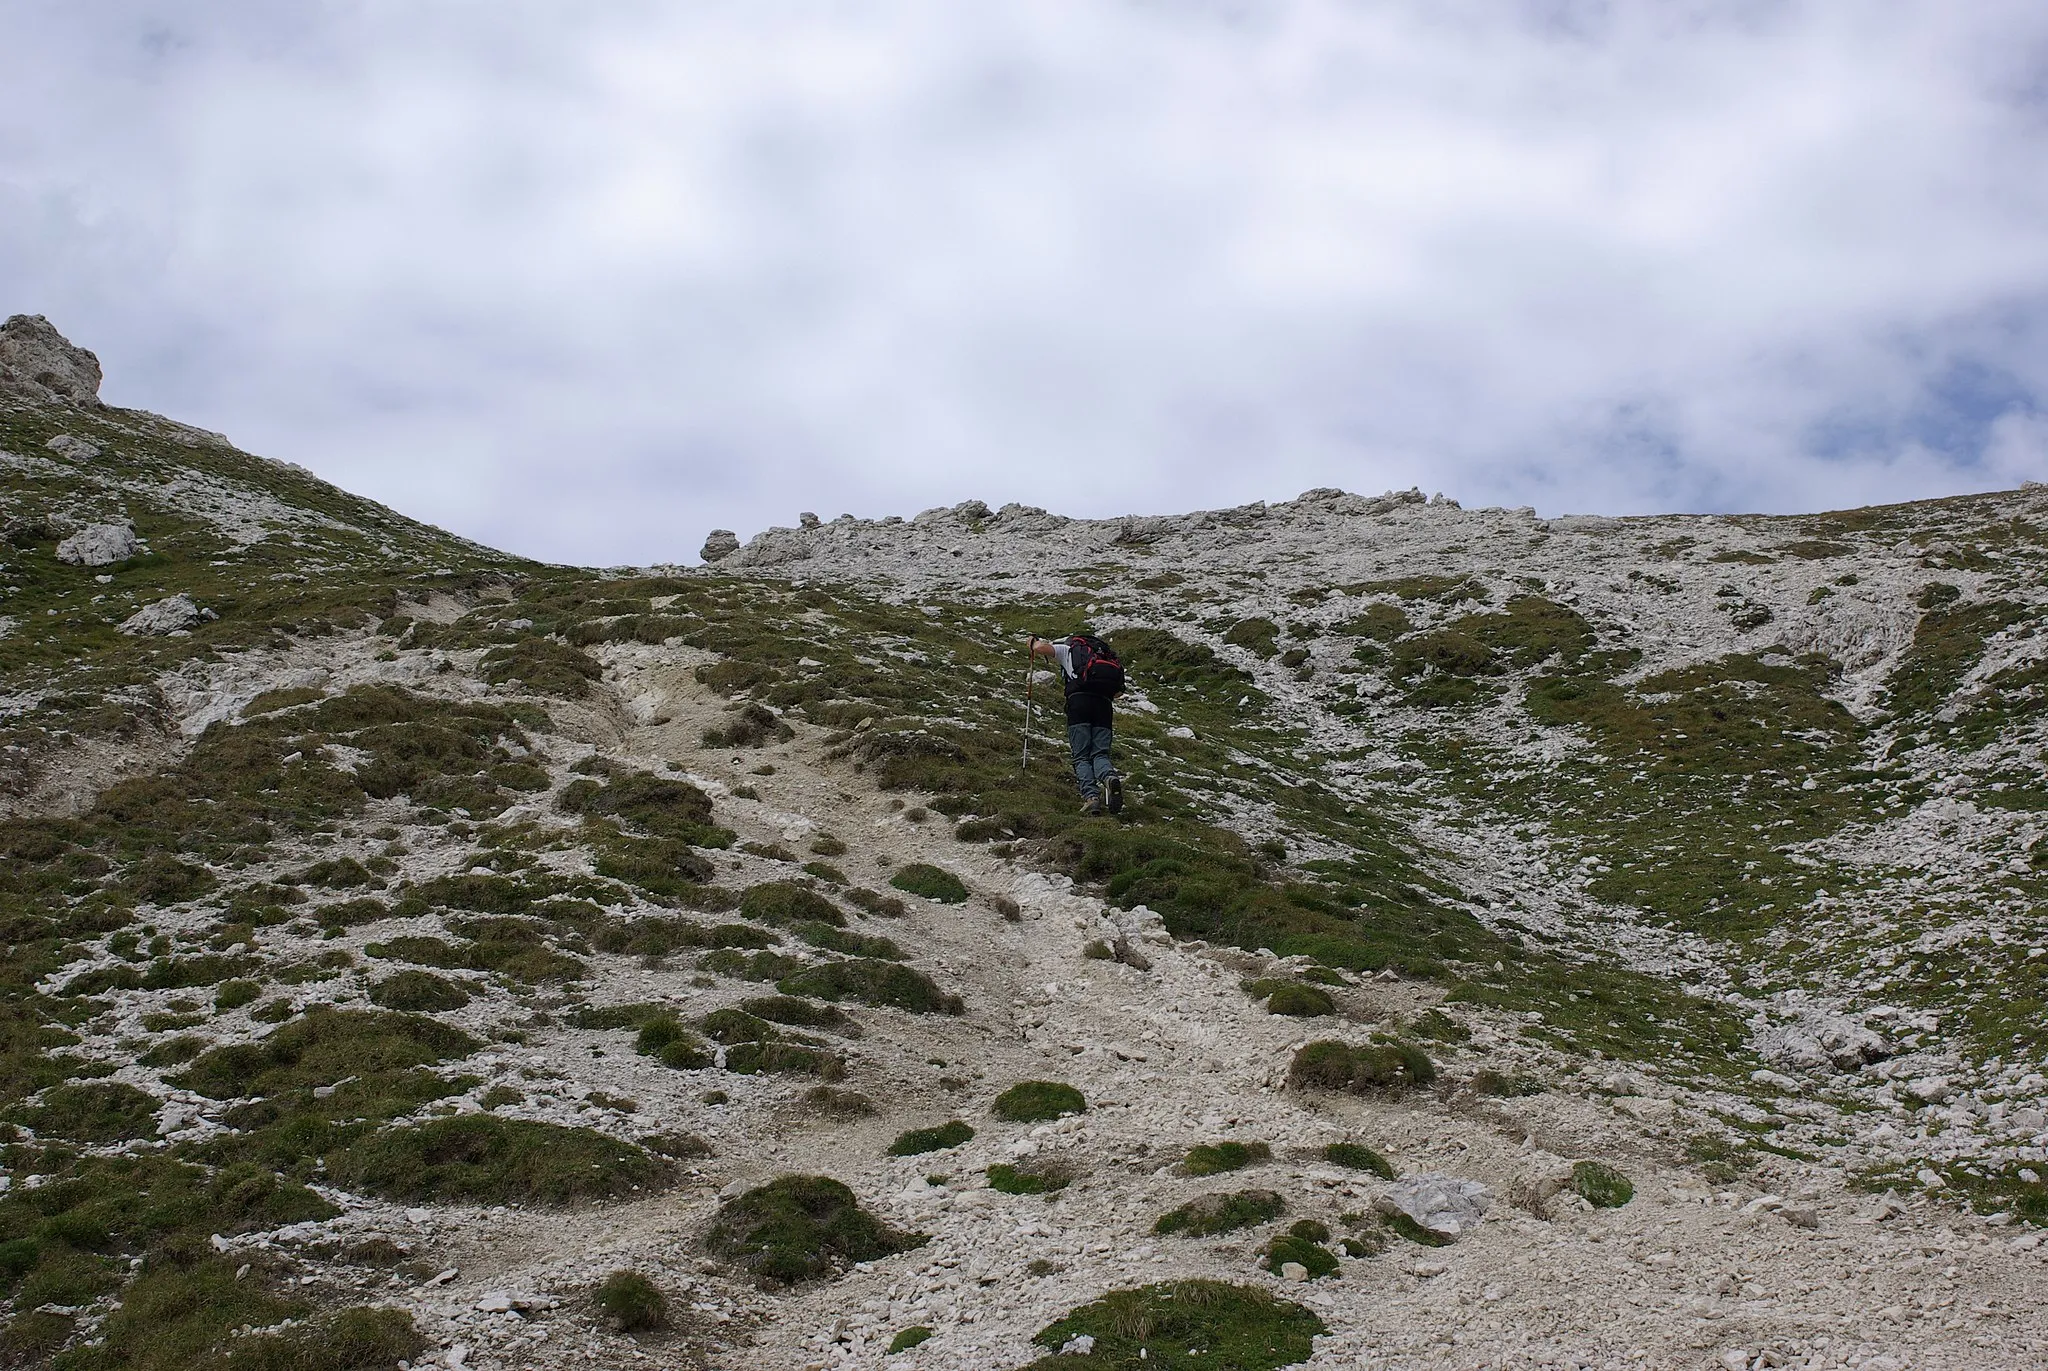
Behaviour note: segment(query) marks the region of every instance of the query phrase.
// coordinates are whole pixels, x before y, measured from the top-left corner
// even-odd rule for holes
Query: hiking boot
[[[1104,812],[1102,800],[1099,795],[1091,794],[1084,798],[1081,809],[1082,814],[1093,816],[1099,816]]]
[[[1109,814],[1119,814],[1123,806],[1123,790],[1120,777],[1112,775],[1105,778],[1103,785],[1105,795],[1104,806]]]

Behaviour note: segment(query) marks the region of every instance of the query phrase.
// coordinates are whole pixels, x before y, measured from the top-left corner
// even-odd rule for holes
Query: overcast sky
[[[793,524],[798,510],[882,516],[973,497],[1097,516],[1285,499],[1313,486],[1422,489],[1543,511],[1809,510],[2048,480],[2048,5],[2038,0],[729,0],[353,0],[0,0],[0,313],[42,313],[104,361],[109,402],[166,412],[470,536],[545,559],[608,563],[691,560],[707,529]]]

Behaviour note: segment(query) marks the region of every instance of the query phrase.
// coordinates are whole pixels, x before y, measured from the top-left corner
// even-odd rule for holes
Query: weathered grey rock
[[[820,528],[822,522],[819,516],[814,512],[805,511],[799,514],[799,523],[801,528],[808,530]]]
[[[210,616],[196,605],[188,595],[181,593],[156,602],[138,611],[119,626],[121,633],[139,636],[159,636],[191,629]]]
[[[1939,1104],[1950,1098],[1954,1093],[1954,1088],[1950,1080],[1943,1076],[1929,1076],[1913,1080],[1903,1085],[1904,1092],[1914,1100],[1924,1105]]]
[[[1807,1075],[1826,1076],[1838,1071],[1852,1072],[1890,1057],[1893,1050],[1887,1038],[1851,1016],[1804,1005],[1795,1007],[1792,1022],[1768,1025],[1757,1034],[1756,1044],[1761,1054],[1777,1067]]]
[[[809,531],[784,528],[770,528],[757,535],[742,549],[732,555],[734,566],[767,567],[807,560],[813,555],[816,533]]]
[[[0,398],[98,407],[102,371],[94,353],[72,345],[41,315],[13,315],[0,328]]]
[[[86,527],[59,543],[56,549],[57,560],[68,564],[94,567],[112,565],[132,558],[138,550],[138,544],[133,528],[125,524],[94,524]]]
[[[738,551],[741,545],[734,531],[723,529],[714,529],[707,537],[700,551],[700,557],[707,563],[717,562]]]
[[[1492,1192],[1483,1183],[1426,1172],[1396,1182],[1376,1201],[1382,1212],[1402,1214],[1430,1233],[1455,1240],[1479,1224],[1492,1203]]]
[[[44,447],[60,456],[79,462],[90,461],[100,455],[102,448],[95,442],[68,433],[57,435],[46,442]]]

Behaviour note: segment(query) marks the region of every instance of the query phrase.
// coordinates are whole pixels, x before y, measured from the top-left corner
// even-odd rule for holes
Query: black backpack
[[[1091,635],[1077,634],[1068,638],[1070,678],[1069,689],[1114,698],[1124,691],[1126,684],[1125,672],[1113,648],[1106,642]]]

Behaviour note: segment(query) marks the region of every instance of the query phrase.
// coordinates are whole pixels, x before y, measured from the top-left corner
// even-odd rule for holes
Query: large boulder
[[[88,462],[98,457],[102,451],[100,445],[88,439],[67,433],[57,435],[46,442],[44,447],[60,456],[81,463]]]
[[[72,345],[43,316],[13,315],[0,328],[0,398],[97,408],[102,374],[98,359],[92,352]]]
[[[713,563],[721,560],[738,551],[741,545],[734,531],[723,529],[715,529],[709,534],[700,551],[700,556],[705,563]]]
[[[91,567],[107,566],[128,560],[136,555],[139,545],[133,528],[127,524],[91,524],[60,542],[55,549],[58,560],[67,564]]]
[[[1781,1070],[1823,1078],[1837,1072],[1853,1073],[1892,1056],[1894,1049],[1888,1039],[1856,1017],[1798,1001],[1781,999],[1775,1007],[1782,1018],[1778,1022],[1763,1021],[1754,1031],[1754,1040],[1761,1056]]]
[[[144,607],[118,626],[121,633],[137,636],[161,636],[190,630],[206,619],[217,617],[209,611],[203,610],[187,595],[181,593]]]
[[[1403,1215],[1421,1228],[1440,1238],[1455,1240],[1479,1225],[1492,1202],[1492,1192],[1484,1184],[1432,1172],[1404,1178],[1390,1186],[1377,1202],[1382,1212]]]

